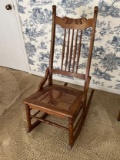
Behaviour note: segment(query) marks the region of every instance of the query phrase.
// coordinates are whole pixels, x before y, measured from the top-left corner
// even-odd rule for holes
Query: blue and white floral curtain
[[[114,89],[118,94],[120,91],[120,0],[97,0],[99,1],[93,0],[55,0],[57,1],[51,0],[18,0],[18,7],[23,33],[25,44],[27,54],[30,68],[30,70],[35,72],[44,73],[49,61],[50,42],[51,36],[51,23],[52,15],[51,17],[52,9],[53,4],[57,6],[57,13],[61,16],[66,16],[76,18],[83,16],[90,18],[93,14],[94,6],[98,6],[99,10],[97,23],[95,40],[93,57],[91,69],[92,80],[91,81],[92,84],[97,85],[97,89],[102,87],[105,88]],[[82,56],[83,62],[81,67],[84,68],[85,55]],[[57,41],[57,45],[60,46],[60,40],[58,37]],[[57,56],[56,65],[59,61],[59,56]]]

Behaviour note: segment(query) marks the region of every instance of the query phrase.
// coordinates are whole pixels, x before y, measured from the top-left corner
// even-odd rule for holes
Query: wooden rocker
[[[69,146],[71,149],[74,143],[77,138],[82,127],[88,111],[92,98],[94,90],[92,90],[89,99],[87,103],[87,97],[91,76],[89,76],[91,61],[94,42],[96,23],[97,17],[98,7],[94,7],[94,14],[93,18],[89,19],[83,18],[76,19],[72,19],[67,17],[59,18],[61,17],[56,16],[56,7],[55,5],[51,8],[53,9],[52,16],[52,29],[51,44],[50,57],[49,66],[46,70],[45,76],[40,84],[37,92],[33,94],[29,97],[24,100],[26,107],[26,111],[28,127],[28,132],[32,131],[36,126],[42,122],[62,128],[68,131],[69,139]],[[85,74],[78,73],[80,67],[79,66],[82,44],[82,36],[84,32],[87,28],[91,28],[90,40],[87,55],[87,62]],[[65,83],[62,87],[62,85],[53,84],[53,74],[57,74],[78,78],[84,80],[84,90],[81,90],[70,87]],[[61,65],[60,69],[56,69],[53,64],[54,60],[55,40],[56,34],[56,25],[62,28],[64,32],[62,38],[63,36],[63,41],[61,57]],[[51,115],[59,117],[59,118],[63,118],[67,117],[68,121],[68,126],[63,126],[54,122],[49,121],[46,117],[47,115]],[[37,113],[31,114],[31,110],[37,110]],[[32,119],[37,119],[33,124],[31,121]],[[40,117],[37,115],[43,112],[43,113]],[[46,85],[47,80],[48,84]]]

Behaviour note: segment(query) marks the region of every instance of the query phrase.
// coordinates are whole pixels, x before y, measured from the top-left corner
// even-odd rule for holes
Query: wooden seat
[[[43,90],[39,91],[38,91],[34,94],[25,100],[25,103],[32,107],[33,103],[39,109],[40,107],[41,111],[43,111],[49,114],[49,113],[53,114],[57,113],[60,117],[61,116],[73,117],[77,111],[80,106],[81,105],[77,102],[81,102],[81,98],[79,97],[82,97],[83,91],[82,91],[72,88],[64,86],[56,85],[51,85],[53,86],[46,85]]]
[[[56,6],[53,6],[52,19],[52,27],[51,46],[49,66],[46,70],[45,76],[39,86],[38,91],[27,98],[23,101],[26,105],[26,111],[28,127],[29,132],[37,126],[40,122],[44,122],[64,129],[68,131],[69,135],[69,145],[71,149],[82,127],[90,105],[94,90],[92,90],[89,98],[87,102],[87,95],[90,81],[91,77],[89,75],[91,62],[92,52],[93,49],[95,32],[98,7],[94,7],[94,14],[93,18],[89,19],[83,18],[76,19],[72,19],[67,17],[59,18],[61,17],[56,16]],[[82,36],[84,32],[87,28],[91,28],[90,40],[87,54],[87,61],[85,74],[79,72],[79,66],[82,44]],[[73,77],[84,80],[84,89],[82,90],[69,87],[67,83],[64,83],[64,85],[53,84],[53,74],[60,74],[60,75]],[[54,63],[55,54],[54,56],[55,44],[55,38],[57,34],[56,29],[56,25],[59,25],[63,30],[63,43],[61,51],[61,62],[60,68],[54,67]],[[68,126],[62,126],[54,122],[49,121],[45,116],[52,115],[61,118],[67,117],[68,121]],[[30,114],[32,110],[38,110],[34,114]],[[37,119],[33,124],[32,119]],[[43,113],[40,117],[39,113]]]

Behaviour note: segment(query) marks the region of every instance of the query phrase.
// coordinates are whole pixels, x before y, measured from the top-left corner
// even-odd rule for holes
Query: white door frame
[[[28,62],[27,54],[26,53],[25,44],[22,32],[22,26],[20,22],[20,19],[17,6],[17,0],[11,0],[13,1],[14,9],[15,7],[14,11],[15,9],[15,14],[18,28],[20,39],[23,53],[25,61],[27,71],[26,72],[30,73],[30,68]]]

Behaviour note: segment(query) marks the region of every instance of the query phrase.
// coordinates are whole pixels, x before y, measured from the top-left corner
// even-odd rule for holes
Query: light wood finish
[[[39,86],[38,91],[33,94],[29,97],[24,100],[24,102],[26,105],[26,112],[28,127],[29,132],[42,122],[64,129],[68,131],[69,141],[69,145],[71,149],[73,145],[78,136],[81,129],[83,125],[93,96],[94,91],[93,89],[87,103],[87,95],[89,87],[90,80],[91,78],[89,74],[90,70],[91,61],[94,42],[95,31],[98,8],[99,7],[95,7],[94,12],[94,17],[90,19],[82,18],[76,19],[72,19],[67,17],[61,18],[56,15],[56,6],[53,6],[52,19],[52,25],[51,44],[50,57],[49,66],[46,70],[45,76]],[[86,74],[82,74],[78,73],[78,68],[80,60],[81,49],[83,30],[89,27],[92,27],[92,31],[90,41],[89,51],[87,61]],[[55,45],[56,28],[56,24],[57,24],[64,28],[63,43],[61,61],[61,65],[60,69],[54,69],[53,64],[54,53]],[[53,84],[52,78],[53,74],[58,74],[75,77],[81,79],[85,81],[84,86],[84,90],[75,89],[68,86],[66,81],[63,86],[61,85]],[[62,126],[54,122],[45,119],[48,114],[63,118],[67,117],[68,121],[68,126]],[[31,110],[36,110],[38,111],[31,116]],[[32,125],[31,120],[36,118],[36,121]],[[44,112],[42,116],[39,117],[39,112]],[[46,83],[48,79],[48,85]]]

